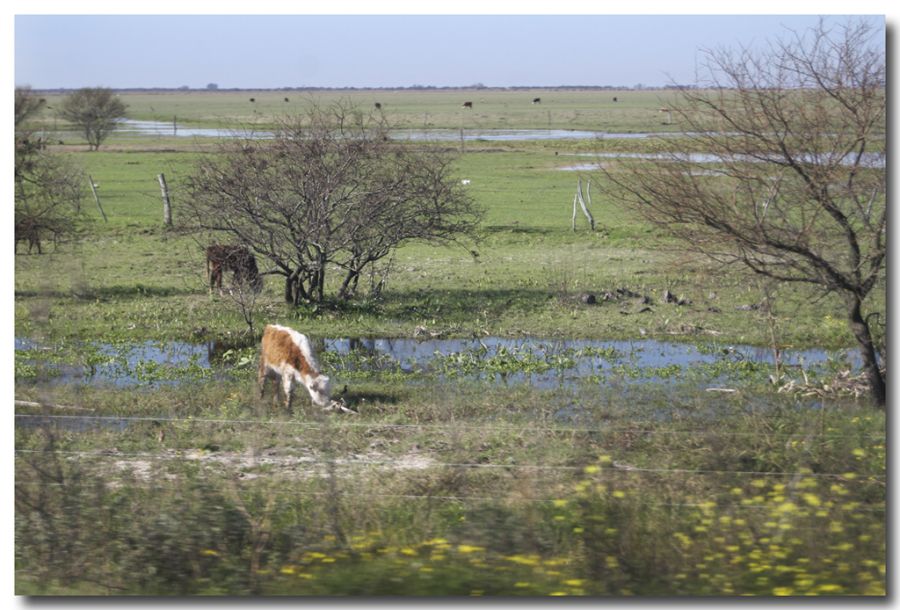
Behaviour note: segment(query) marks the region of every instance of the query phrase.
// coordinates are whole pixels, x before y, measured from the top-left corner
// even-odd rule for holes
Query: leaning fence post
[[[97,192],[97,186],[94,181],[91,175],[88,175],[90,187],[97,206],[105,222],[109,222],[108,221],[107,217],[101,205],[98,193]]]
[[[172,219],[170,198],[164,174],[158,174],[158,180],[160,185],[163,202],[163,206],[164,222],[165,226],[170,227],[172,226]]]
[[[587,217],[590,227],[591,232],[595,230],[595,221],[587,206],[582,193],[582,183],[581,178],[579,175],[576,193],[573,202],[572,229],[574,232],[576,229],[576,223],[577,211],[579,203],[584,215]],[[587,191],[588,200],[590,203],[590,179],[588,182]]]

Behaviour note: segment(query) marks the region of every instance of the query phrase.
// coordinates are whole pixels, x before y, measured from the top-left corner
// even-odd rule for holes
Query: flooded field
[[[719,155],[704,153],[681,153],[675,156],[670,154],[656,153],[614,152],[607,153],[600,152],[594,153],[579,154],[575,156],[589,156],[599,160],[610,159],[674,160],[694,164],[711,164],[736,161],[734,159],[726,159]],[[885,159],[883,154],[873,153],[864,153],[861,157],[861,164],[867,167],[884,167]],[[574,164],[558,168],[562,171],[595,171],[601,167],[601,161],[576,163]],[[856,164],[857,159],[848,157],[835,160],[840,164],[850,166]],[[749,163],[756,162],[761,162],[765,160],[747,156],[738,159]],[[813,159],[799,154],[800,159],[807,161],[813,161]],[[710,174],[716,173],[711,169]]]
[[[678,378],[695,367],[742,368],[775,365],[775,356],[771,349],[744,345],[690,344],[652,340],[616,341],[485,337],[477,339],[329,338],[319,341],[318,354],[324,368],[339,382],[343,378],[356,379],[363,375],[392,374],[416,378],[465,379],[507,384],[527,384],[536,388],[573,387],[584,381],[595,381],[603,377],[619,377],[645,383]],[[111,384],[119,386],[184,383],[192,380],[226,374],[237,369],[256,369],[256,344],[165,342],[148,341],[141,343],[94,343],[81,346],[80,361],[51,361],[43,371],[49,384]],[[858,355],[850,350],[831,352],[819,349],[780,351],[779,362],[783,367],[802,368],[813,373],[836,362],[859,366]],[[15,338],[16,357],[22,364],[41,360],[54,350],[24,338]],[[713,374],[708,381],[711,386],[723,380]]]
[[[570,140],[603,138],[614,139],[643,139],[661,135],[653,133],[612,133],[600,131],[553,129],[435,129],[428,130],[408,129],[400,129],[391,131],[392,137],[397,140],[420,141],[459,141],[461,137],[466,141],[517,141],[540,140]],[[264,130],[258,131],[242,128],[201,128],[180,126],[176,123],[154,121],[123,119],[117,131],[122,134],[155,137],[171,136],[176,137],[228,138],[245,137],[264,139],[273,137],[273,132]]]

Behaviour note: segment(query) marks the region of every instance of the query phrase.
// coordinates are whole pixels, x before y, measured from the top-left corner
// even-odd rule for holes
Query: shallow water
[[[613,133],[597,131],[554,129],[463,129],[462,136],[465,141],[512,141],[590,139],[598,138],[615,139],[643,139],[662,134],[646,133]],[[183,127],[164,122],[127,119],[122,119],[116,132],[129,135],[154,136],[232,138],[236,137],[265,139],[272,138],[274,134],[269,131],[257,131],[235,128],[199,128]],[[412,129],[400,129],[391,131],[391,138],[398,140],[423,141],[459,141],[461,136],[459,129],[434,129],[430,130]]]
[[[587,153],[576,156],[592,157],[598,159],[636,159],[659,160],[673,159],[672,154],[651,153],[604,152]],[[678,161],[699,164],[707,164],[720,163],[724,160],[722,156],[706,153],[681,153],[676,156]],[[593,162],[583,162],[557,168],[561,171],[593,171],[599,169],[602,164],[601,160]],[[884,156],[876,153],[864,153],[861,159],[861,165],[865,167],[884,167]],[[760,158],[746,157],[739,157],[739,160],[749,162],[763,162]],[[812,156],[806,155],[799,155],[800,161],[817,162]],[[849,156],[840,163],[847,166],[852,165],[856,161]]]
[[[377,371],[436,374],[444,377],[478,379],[507,384],[525,383],[538,388],[554,388],[563,385],[573,386],[588,377],[627,369],[633,372],[650,371],[649,375],[632,375],[635,383],[659,382],[651,371],[668,368],[677,379],[680,371],[693,366],[723,362],[774,363],[771,349],[743,345],[693,344],[649,340],[619,341],[484,337],[479,339],[345,338],[326,338],[318,345],[319,359],[331,376],[340,381],[342,372]],[[254,368],[256,355],[253,346],[227,353],[232,346],[219,343],[148,342],[113,344],[102,343],[86,344],[93,365],[53,365],[49,384],[111,384],[116,386],[187,383],[207,375],[226,375],[237,361]],[[859,368],[859,356],[854,350],[833,352],[817,349],[785,351],[782,356],[783,365],[815,369],[834,359],[847,359],[852,366]],[[16,337],[15,342],[16,358],[38,360],[45,350],[29,339]]]

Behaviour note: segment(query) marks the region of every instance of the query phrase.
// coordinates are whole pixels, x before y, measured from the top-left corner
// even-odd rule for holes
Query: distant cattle
[[[380,102],[375,102],[374,106],[376,110],[381,110],[382,106]]]
[[[614,96],[612,100],[613,102],[617,102],[618,100],[618,98]]]
[[[255,103],[255,98],[249,98],[249,100],[251,103]]]
[[[261,292],[263,285],[263,278],[259,273],[255,257],[246,247],[229,245],[213,244],[206,249],[206,258],[207,272],[210,293],[215,287],[222,293],[222,283],[224,272],[229,271],[233,273],[233,286],[249,285],[256,293]]]
[[[473,108],[473,102],[469,101],[465,101],[462,105],[463,108],[469,108],[469,109]]]
[[[537,97],[532,100],[532,104],[540,104],[541,102],[541,98],[539,97]]]
[[[292,393],[296,382],[306,387],[314,404],[327,408],[332,408],[336,405],[331,399],[331,386],[330,379],[321,373],[308,337],[292,329],[277,325],[266,325],[262,339],[257,379],[261,398],[264,397],[266,381],[271,378],[280,381],[286,407],[290,412],[292,401]],[[277,387],[272,400],[277,399],[278,394]]]

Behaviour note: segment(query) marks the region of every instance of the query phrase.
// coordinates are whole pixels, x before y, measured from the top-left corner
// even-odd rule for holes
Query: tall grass
[[[751,399],[734,399],[711,417],[689,388],[654,401],[652,392],[636,399],[638,412],[604,396],[577,399],[587,419],[574,426],[554,422],[559,394],[522,387],[513,391],[477,384],[444,386],[442,394],[408,388],[402,398],[374,397],[354,419],[324,418],[307,409],[295,420],[277,411],[230,423],[201,399],[194,417],[185,402],[175,420],[136,421],[120,432],[103,428],[75,434],[53,426],[17,430],[16,529],[17,592],[21,594],[562,595],[884,595],[885,586],[884,417],[847,404],[811,408],[773,397],[764,408]],[[93,391],[90,404],[114,403],[120,392]],[[164,400],[150,393],[145,400],[171,404],[188,391],[177,391]]]

